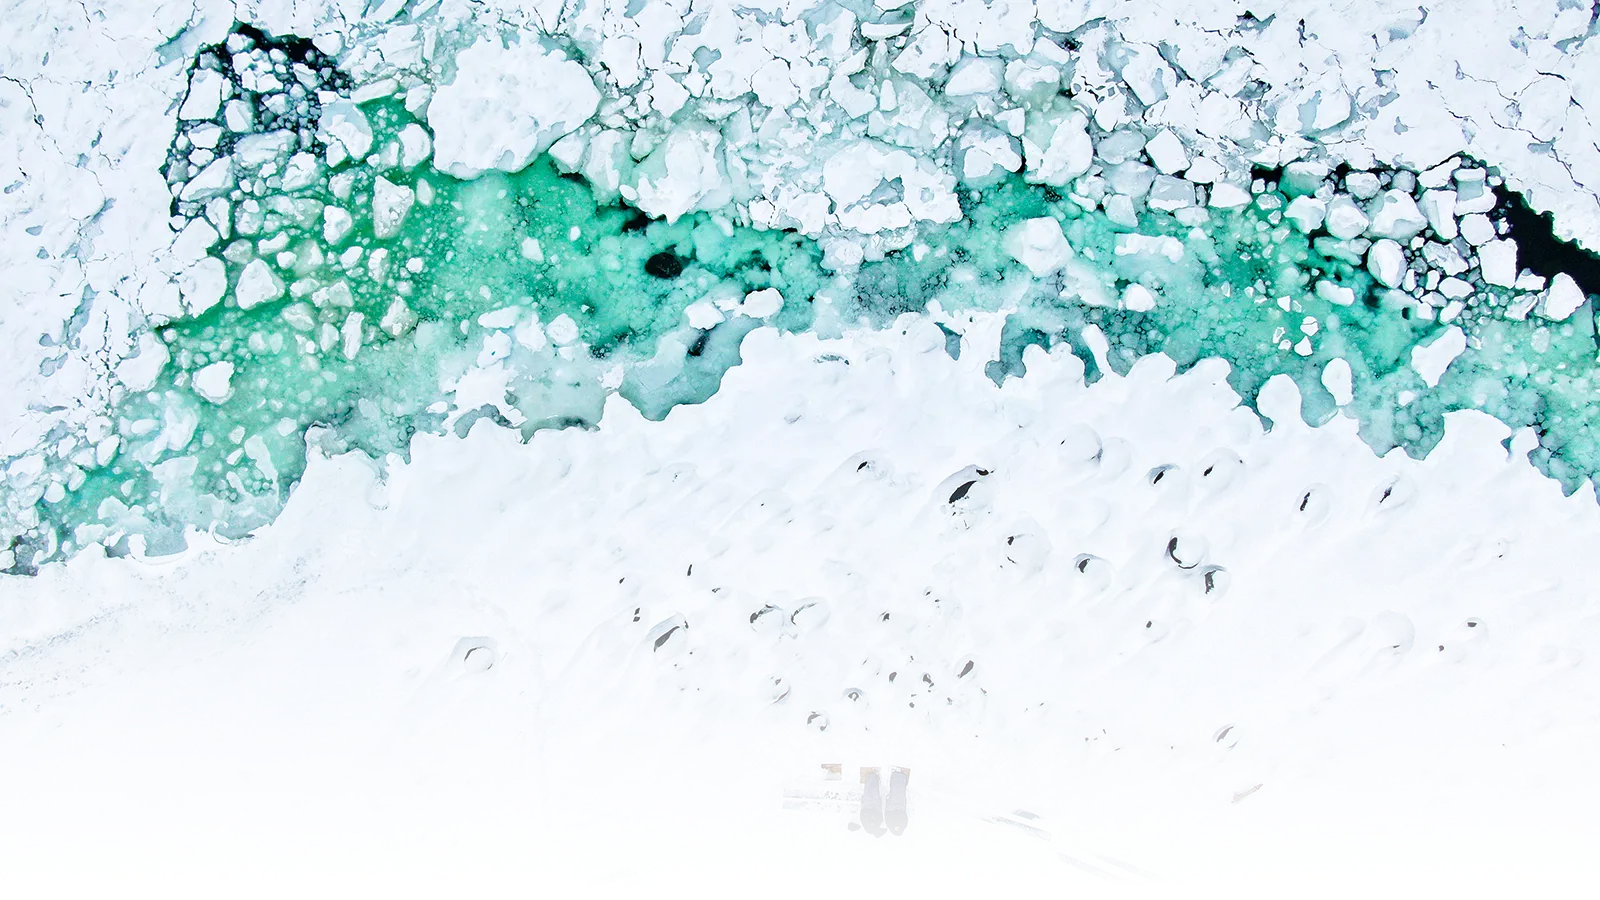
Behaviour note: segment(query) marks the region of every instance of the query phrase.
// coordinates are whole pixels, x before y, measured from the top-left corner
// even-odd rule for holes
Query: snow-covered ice
[[[428,107],[428,120],[436,135],[434,152],[442,169],[464,178],[489,169],[517,171],[560,138],[580,126],[594,114],[601,98],[585,69],[558,51],[547,50],[531,36],[509,47],[486,37],[456,56],[456,78],[439,88]]]
[[[1328,891],[1383,881],[1410,890],[1561,885],[1582,867],[1597,784],[1577,774],[1596,726],[1584,709],[1595,647],[1585,548],[1600,530],[1594,497],[1568,497],[1499,447],[1499,424],[1464,413],[1428,461],[1372,457],[1347,426],[1299,426],[1292,386],[1272,390],[1267,435],[1207,365],[1176,379],[1158,358],[1086,390],[1070,355],[1042,356],[998,393],[970,363],[949,360],[929,323],[908,321],[904,330],[832,341],[754,332],[745,364],[713,400],[651,424],[617,401],[598,432],[544,432],[527,446],[484,424],[467,438],[420,441],[414,462],[379,480],[357,456],[318,459],[285,516],[259,537],[235,546],[201,544],[179,560],[80,560],[7,586],[4,770],[12,772],[5,829],[13,880],[76,892],[157,878],[179,895],[253,871],[242,891],[487,889],[525,884],[587,884],[610,895],[678,871],[714,893],[751,878],[786,897],[882,879],[910,891],[946,884],[1017,891],[1041,879],[1113,894],[1301,885],[1308,867]],[[841,758],[909,765],[927,788],[959,800],[917,812],[896,848],[778,807],[783,784]],[[982,820],[1025,808],[1049,840]],[[683,644],[667,659],[651,629],[678,622]],[[467,666],[462,641],[495,648],[492,666]],[[775,629],[752,627],[768,605],[782,617]],[[995,323],[976,322],[967,339],[993,340]]]

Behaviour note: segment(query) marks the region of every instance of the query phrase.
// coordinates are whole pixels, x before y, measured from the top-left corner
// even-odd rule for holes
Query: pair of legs
[[[898,836],[904,832],[907,824],[906,799],[906,788],[909,778],[909,769],[895,766],[890,773],[887,797],[884,796],[881,776],[878,767],[864,767],[861,771],[863,790],[860,823],[862,828],[875,836],[881,835],[885,829]]]

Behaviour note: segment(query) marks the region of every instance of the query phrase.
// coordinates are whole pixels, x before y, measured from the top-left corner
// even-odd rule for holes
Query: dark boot
[[[874,836],[880,836],[884,830],[882,826],[883,814],[883,801],[880,776],[877,768],[863,768],[862,773],[863,791],[860,818],[863,829]]]
[[[889,831],[898,836],[904,832],[907,824],[907,806],[906,791],[909,778],[909,769],[897,767],[891,773],[885,816]]]

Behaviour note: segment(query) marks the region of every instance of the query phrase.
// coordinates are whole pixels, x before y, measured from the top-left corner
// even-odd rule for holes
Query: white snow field
[[[992,380],[1007,310],[953,314],[936,306],[879,330],[841,321],[800,334],[753,326],[714,396],[647,422],[600,361],[584,358],[608,396],[598,427],[519,433],[480,419],[463,436],[418,435],[409,461],[317,452],[277,520],[237,542],[192,529],[186,553],[109,558],[99,545],[0,582],[0,887],[7,897],[1186,897],[1567,895],[1592,881],[1600,823],[1600,503],[1590,482],[1570,496],[1527,461],[1540,436],[1462,411],[1426,459],[1374,454],[1358,435],[1347,364],[1322,376],[1344,412],[1319,429],[1303,425],[1295,383],[1278,375],[1247,410],[1213,358],[1182,374],[1159,352],[1118,376],[1100,339],[1096,384],[1066,344],[1025,349],[1026,376]],[[1283,216],[1306,236],[1326,223],[1380,283],[1447,323],[1490,285],[1528,291],[1516,321],[1592,321],[1595,305],[1570,277],[1534,276],[1489,218],[1496,177],[1583,248],[1600,248],[1600,15],[1593,0],[1270,2],[651,0],[0,0],[0,454],[1,500],[57,503],[36,479],[50,454],[107,465],[112,410],[170,362],[155,326],[216,304],[269,305],[294,288],[250,247],[231,301],[215,228],[184,223],[161,169],[180,123],[254,116],[188,64],[238,24],[311,38],[352,80],[323,110],[330,169],[376,148],[358,101],[393,97],[419,119],[393,147],[392,167],[431,163],[458,177],[520,168],[542,153],[610,199],[666,221],[699,214],[813,238],[827,270],[847,273],[963,216],[955,189],[1020,172],[1115,220],[1159,201],[1200,224],[1263,193],[1251,173],[1299,161],[1312,183]],[[910,767],[908,828],[879,837],[850,827],[860,767]],[[506,399],[505,333],[446,391],[457,413]],[[196,144],[183,190],[211,215],[235,164]],[[1038,217],[1008,253],[1051,278],[1074,250]],[[1458,327],[1408,357],[1430,389],[1475,339]],[[770,291],[685,311],[694,329],[783,308]],[[193,392],[219,407],[244,383],[229,361],[197,369]],[[399,229],[420,195],[385,180],[384,229]],[[319,352],[360,353],[363,321],[353,314]],[[576,356],[573,319],[555,318],[548,355]],[[337,245],[353,219],[329,205],[316,226]],[[1147,312],[1157,297],[1136,282],[1108,303]],[[395,335],[417,321],[367,322]]]
[[[1207,365],[1176,379],[1158,357],[1085,390],[1074,358],[1038,359],[1002,390],[944,354],[938,330],[923,322],[834,342],[754,332],[749,357],[714,399],[650,424],[616,400],[598,432],[542,432],[526,446],[481,423],[466,440],[429,439],[382,484],[358,458],[318,459],[283,517],[253,540],[148,563],[86,558],[7,584],[0,768],[5,774],[7,879],[27,896],[85,896],[149,885],[166,896],[399,895],[566,886],[585,895],[868,896],[868,886],[932,897],[981,890],[1030,895],[1047,885],[1097,896],[1360,891],[1469,895],[1576,884],[1594,841],[1597,617],[1592,553],[1600,512],[1590,493],[1570,497],[1498,446],[1502,425],[1464,413],[1428,461],[1374,457],[1343,422],[1312,431],[1296,421],[1293,386],[1269,392],[1276,427],[1266,435]],[[845,816],[782,810],[783,788],[829,762],[911,766],[913,813],[906,834],[875,839],[846,829]],[[1164,556],[1174,534],[1181,561],[1216,567],[1213,591]],[[1031,811],[1048,840],[983,818]],[[487,670],[462,658],[464,637],[494,653]],[[656,625],[681,616],[686,626],[655,648]]]

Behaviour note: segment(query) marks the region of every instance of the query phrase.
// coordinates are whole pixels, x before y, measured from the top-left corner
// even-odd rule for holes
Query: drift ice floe
[[[1425,454],[1441,439],[1445,412],[1474,408],[1539,434],[1532,461],[1570,492],[1600,472],[1593,257],[1555,240],[1495,170],[1460,155],[1422,170],[1208,156],[1179,132],[1122,121],[1036,59],[1026,73],[979,59],[957,65],[949,81],[964,92],[992,79],[1016,104],[992,126],[970,125],[954,144],[960,178],[942,176],[881,136],[840,152],[825,170],[831,216],[871,240],[851,253],[807,223],[782,226],[760,203],[706,190],[680,203],[650,166],[731,165],[705,149],[721,140],[698,125],[625,149],[612,130],[584,130],[602,102],[578,62],[533,40],[472,43],[440,85],[412,75],[358,79],[314,42],[243,26],[193,57],[166,166],[182,307],[147,318],[103,403],[78,425],[58,427],[37,449],[8,460],[0,507],[0,568],[21,573],[97,544],[114,554],[177,552],[191,528],[239,538],[276,518],[304,471],[308,448],[405,459],[416,433],[464,433],[481,419],[521,432],[597,425],[607,395],[619,393],[652,419],[713,395],[753,328],[819,332],[891,327],[902,314],[936,314],[959,353],[962,310],[1008,312],[992,380],[1024,375],[1027,348],[1065,346],[1092,380],[1162,352],[1182,371],[1211,356],[1229,361],[1229,383],[1248,406],[1274,374],[1294,379],[1308,423],[1350,414],[1373,449]],[[516,151],[490,151],[435,128],[447,90],[479,103],[466,83],[493,76],[495,52],[527,57],[526,78],[578,79],[567,93],[547,100]],[[1045,56],[1079,53],[1067,40]]]

